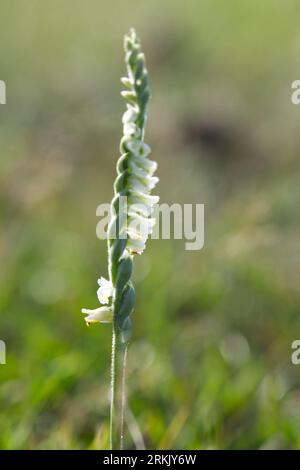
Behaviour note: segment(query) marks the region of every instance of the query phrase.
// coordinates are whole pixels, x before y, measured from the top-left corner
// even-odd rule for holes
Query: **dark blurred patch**
[[[225,159],[232,158],[232,150],[234,146],[235,137],[233,129],[223,122],[219,122],[215,120],[196,120],[189,118],[183,123],[183,138],[185,143],[205,150],[214,152],[218,156]]]
[[[184,146],[192,147],[194,152],[202,162],[217,173],[222,170],[222,178],[224,183],[227,177],[231,183],[234,179],[238,182],[240,177],[247,178],[262,173],[266,166],[267,161],[263,150],[255,139],[253,127],[248,122],[234,120],[216,116],[208,118],[203,118],[195,116],[189,116],[182,121],[181,128],[181,138]]]

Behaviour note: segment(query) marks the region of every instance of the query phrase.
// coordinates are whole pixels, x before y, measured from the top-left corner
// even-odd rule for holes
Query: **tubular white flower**
[[[152,176],[156,170],[157,168],[157,163],[148,159],[141,157],[135,158],[137,157],[133,158],[129,161],[128,166],[132,173],[136,174],[138,176]]]
[[[126,142],[127,149],[132,153],[133,157],[137,158],[142,157],[146,158],[151,152],[151,147],[140,140],[135,140],[133,139]],[[128,123],[124,123],[124,127],[126,124]]]
[[[149,208],[152,209],[154,205],[158,203],[160,197],[156,196],[152,196],[144,193],[140,191],[132,191],[129,197],[129,211],[131,205],[139,204]]]
[[[128,213],[128,215],[133,214],[141,215],[147,218],[147,217],[151,216],[153,210],[151,206],[139,202],[137,203],[132,203],[130,206],[130,210]]]
[[[129,238],[127,244],[127,250],[131,252],[133,254],[140,254],[144,251],[147,238],[148,237],[143,237],[135,231],[134,230],[130,230],[128,234]]]
[[[123,130],[124,136],[134,138],[139,138],[140,136],[140,131],[136,125],[132,123],[126,123],[125,125],[124,123]]]
[[[98,307],[100,308],[92,309],[93,310],[87,309],[82,309],[81,312],[86,315],[85,320],[87,324],[100,322],[101,323],[111,323],[113,320],[113,312],[112,307]]]
[[[152,232],[153,228],[155,224],[155,219],[153,218],[148,218],[144,217],[137,213],[133,213],[131,212],[130,214],[128,226],[128,233],[129,237],[132,237],[132,233],[135,234],[135,233],[146,241],[148,237]]]
[[[127,111],[123,114],[122,121],[123,124],[134,122],[136,121],[138,115],[138,111],[139,111],[138,107],[134,107],[129,104],[127,104]]]
[[[143,192],[147,194],[149,194],[152,189],[154,188],[157,183],[159,179],[156,177],[148,176],[148,175],[143,177],[134,175],[129,176],[129,183],[131,188],[135,191]]]
[[[97,282],[100,287],[97,291],[97,295],[100,303],[103,304],[107,304],[109,303],[109,299],[112,297],[113,293],[113,286],[111,282],[107,280],[103,277],[101,277]]]

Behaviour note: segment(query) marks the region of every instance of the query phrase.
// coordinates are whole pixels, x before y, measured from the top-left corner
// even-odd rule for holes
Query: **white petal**
[[[86,314],[85,320],[87,324],[99,322],[106,323],[111,323],[113,319],[113,315],[112,308],[110,307],[102,307],[91,310],[89,309],[81,309],[82,313]]]
[[[138,109],[132,106],[128,105],[127,107],[127,111],[123,114],[122,120],[123,124],[131,122],[133,122],[136,120],[138,113]]]
[[[129,167],[131,171],[134,175],[143,177],[148,176],[150,175],[151,176],[148,171],[138,166],[133,160],[134,159],[130,159],[129,162]]]
[[[132,190],[136,191],[149,193],[150,192],[150,188],[140,179],[137,177],[133,175],[129,177],[129,186]]]
[[[144,243],[146,242],[148,237],[148,232],[147,234],[143,234],[136,230],[136,229],[132,227],[127,229],[129,230],[127,231],[129,239],[132,241],[137,242]]]
[[[140,137],[141,133],[140,128],[139,130],[138,126],[133,123],[125,123],[123,126],[123,133],[125,137],[133,139],[137,139]]]
[[[108,280],[103,277],[102,277],[98,279],[97,282],[99,286],[107,287],[111,287],[112,289],[112,285],[111,281]]]
[[[134,171],[137,165],[143,169],[145,171],[151,176],[153,175],[157,168],[157,163],[153,161],[143,157],[134,155],[132,159],[130,161],[130,168]]]
[[[127,243],[127,250],[135,254],[140,254],[144,251],[145,247],[145,242],[140,238],[135,238],[137,239],[130,238]]]
[[[144,204],[151,207],[159,201],[159,197],[146,194],[142,192],[138,191],[132,191],[129,197],[129,204]]]
[[[121,81],[127,88],[131,89],[134,85],[134,80],[129,79],[131,78],[125,77],[121,77]]]
[[[133,211],[130,209],[128,213],[129,217],[132,221],[136,219],[137,223],[146,223],[152,226],[155,224],[155,218],[148,218],[138,213]]]
[[[136,157],[147,157],[147,155],[149,155],[151,151],[151,149],[148,145],[141,141],[135,141],[133,140],[129,142],[128,141],[127,146],[128,150],[133,153]]]
[[[158,177],[150,176],[146,176],[148,177],[140,178],[140,179],[145,186],[150,190],[151,190],[155,187],[159,180],[159,178]]]
[[[145,192],[147,193],[151,191],[155,186],[159,180],[157,177],[148,176],[142,177],[138,177],[134,175],[131,175],[129,179],[129,184],[131,188],[135,191]]]
[[[155,224],[155,218],[147,218],[140,215],[135,212],[129,212],[128,230],[127,231],[130,235],[130,231],[134,231],[135,232],[141,237],[146,240],[151,233],[153,228]]]
[[[146,217],[150,216],[152,212],[152,207],[146,204],[142,203],[138,200],[139,202],[135,202],[134,198],[132,198],[131,201],[131,203],[129,207],[129,212],[132,213],[137,213],[142,215]]]
[[[106,304],[110,301],[109,300],[113,293],[113,287],[111,282],[102,277],[98,280],[99,289],[97,291],[97,295],[100,303],[102,304]]]

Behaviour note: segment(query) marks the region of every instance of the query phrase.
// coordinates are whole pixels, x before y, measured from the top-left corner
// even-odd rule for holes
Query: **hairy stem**
[[[125,404],[125,376],[126,360],[128,344],[122,343],[120,336],[118,332],[118,328],[114,323],[112,334],[111,368],[111,395],[110,418],[110,450],[123,449],[124,422]]]
[[[115,447],[115,404],[116,382],[116,357],[117,353],[116,348],[116,334],[114,325],[113,324],[112,334],[112,338],[111,361],[111,376],[110,395],[111,393],[110,400],[110,448],[112,451]]]
[[[127,343],[124,350],[123,360],[122,371],[122,381],[121,402],[121,417],[120,438],[120,447],[121,451],[123,449],[124,429],[125,414],[126,402],[126,389],[125,391],[126,383],[126,365],[127,361],[128,343]]]

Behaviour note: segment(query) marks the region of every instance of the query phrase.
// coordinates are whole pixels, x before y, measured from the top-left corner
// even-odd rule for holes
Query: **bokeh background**
[[[159,167],[161,203],[205,203],[205,248],[200,251],[185,251],[183,241],[150,241],[146,252],[136,260],[134,280],[137,292],[133,337],[129,353],[127,386],[129,405],[125,447],[191,449],[300,448],[300,366],[291,365],[291,342],[300,337],[300,252],[299,248],[300,108],[291,104],[291,81],[300,78],[300,2],[265,0],[121,1],[11,1],[1,1],[0,79],[7,84],[7,105],[0,105],[0,195],[1,199],[0,266],[0,337],[7,344],[7,365],[0,365],[0,449],[89,449],[108,447],[110,325],[86,327],[79,309],[97,307],[96,278],[106,274],[106,243],[95,238],[97,205],[111,200],[124,106],[119,78],[124,74],[122,36],[133,25],[138,31],[146,53],[152,92],[147,138]]]

